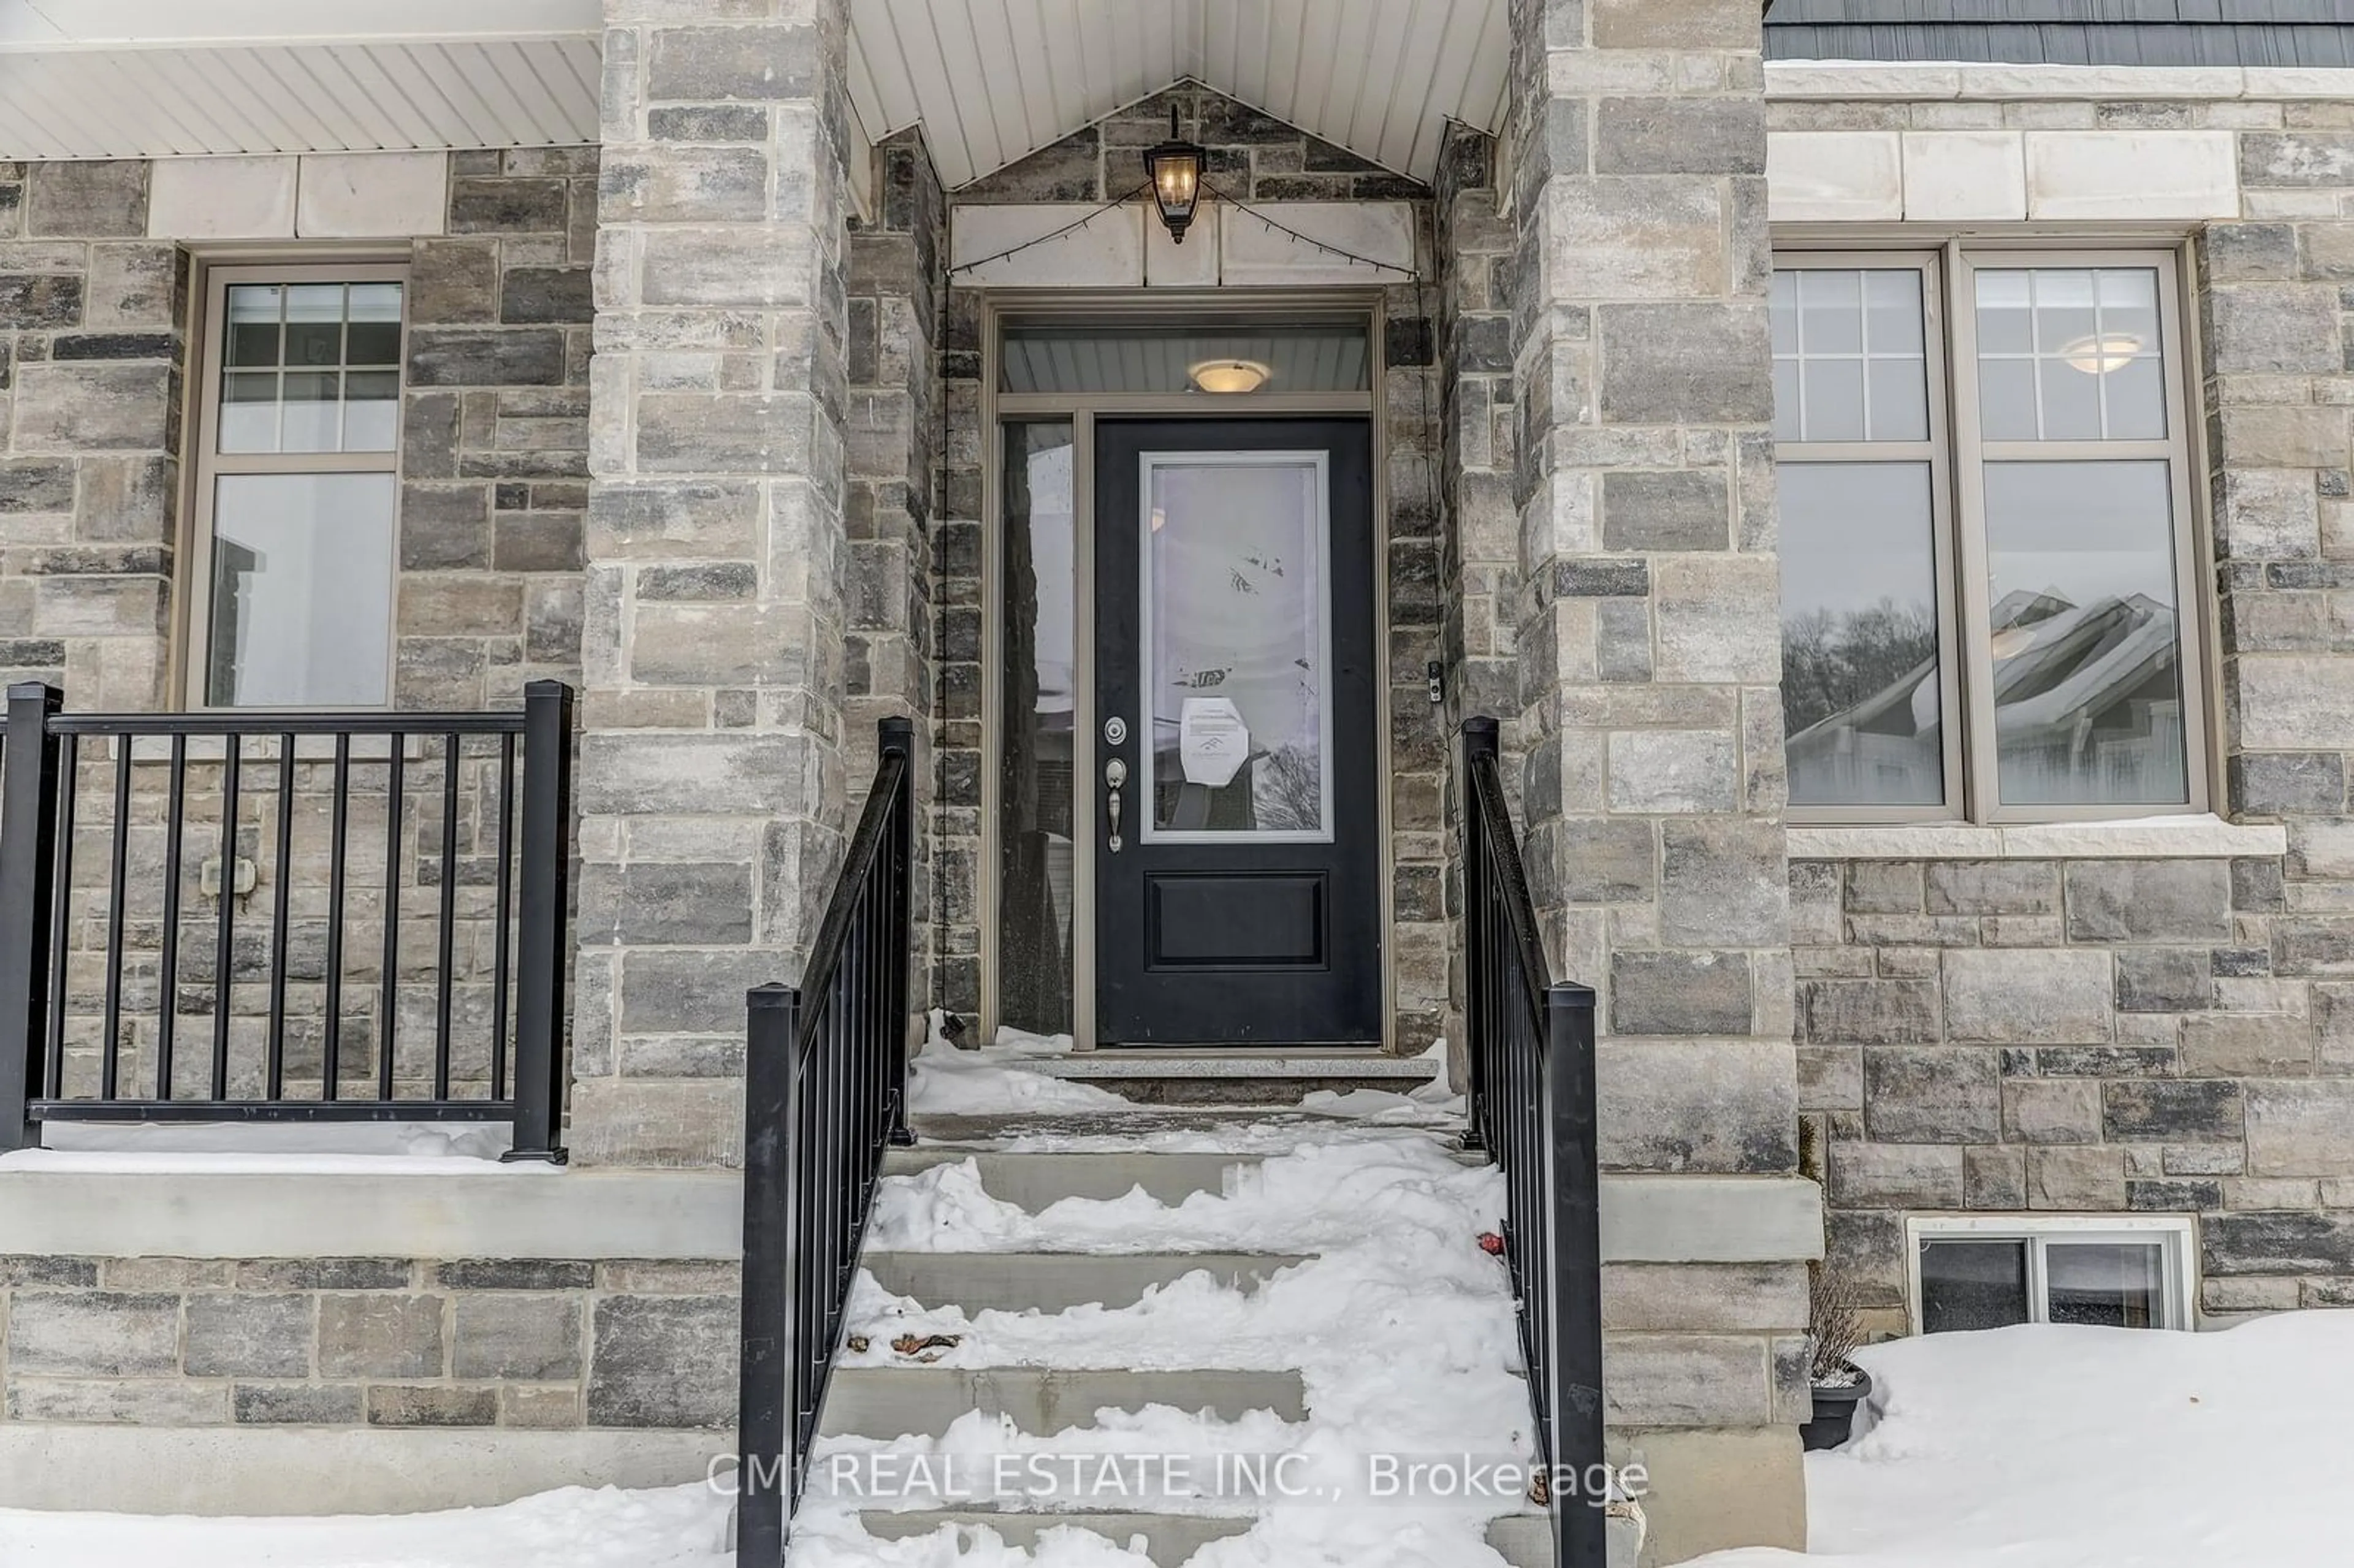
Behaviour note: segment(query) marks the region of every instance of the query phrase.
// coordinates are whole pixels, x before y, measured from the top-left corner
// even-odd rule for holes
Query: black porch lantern
[[[1180,139],[1177,109],[1171,107],[1171,139],[1146,151],[1143,157],[1160,217],[1176,244],[1182,244],[1184,233],[1193,217],[1201,190],[1201,176],[1205,155],[1202,146]]]

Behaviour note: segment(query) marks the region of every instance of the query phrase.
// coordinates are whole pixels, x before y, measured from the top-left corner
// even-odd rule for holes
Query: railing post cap
[[[1549,1005],[1593,1010],[1596,1003],[1596,994],[1593,987],[1575,981],[1563,980],[1553,982],[1547,989],[1546,994]]]
[[[877,726],[878,736],[886,748],[895,741],[906,744],[912,743],[915,731],[914,720],[903,715],[889,715],[879,720]]]
[[[763,1008],[779,1008],[790,1005],[797,1000],[798,992],[796,988],[779,982],[767,982],[748,989],[747,995],[748,1007]]]

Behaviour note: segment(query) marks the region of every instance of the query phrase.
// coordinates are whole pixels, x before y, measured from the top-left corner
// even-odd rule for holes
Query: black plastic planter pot
[[[1870,1375],[1859,1372],[1856,1383],[1844,1386],[1815,1384],[1812,1390],[1813,1418],[1799,1428],[1804,1450],[1814,1451],[1834,1448],[1845,1443],[1850,1436],[1855,1410],[1872,1391]]]

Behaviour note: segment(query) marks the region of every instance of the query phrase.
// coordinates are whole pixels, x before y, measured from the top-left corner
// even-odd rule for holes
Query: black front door
[[[1097,1040],[1116,1044],[1376,1044],[1382,1037],[1373,542],[1369,429],[1362,418],[1096,421]]]

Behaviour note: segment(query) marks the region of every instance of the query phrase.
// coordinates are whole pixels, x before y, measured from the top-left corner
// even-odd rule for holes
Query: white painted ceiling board
[[[586,143],[597,140],[599,0],[0,0],[0,158],[204,155]],[[1183,79],[1195,79],[1384,166],[1425,179],[1434,176],[1446,119],[1496,128],[1508,64],[1503,0],[854,0],[848,91],[862,131],[875,140],[920,122],[945,183],[956,187],[1020,160],[1105,115]]]
[[[244,42],[271,44],[314,39],[451,38],[596,34],[603,26],[602,0],[0,0],[0,48]]]
[[[1508,66],[1507,0],[852,0],[853,53],[849,87],[853,107],[867,134],[876,139],[920,121],[945,184],[955,188],[1000,169],[1179,80],[1194,79],[1386,167],[1426,180],[1435,175],[1445,121],[1452,117],[1490,131],[1498,127]]]
[[[594,37],[157,47],[0,51],[0,159],[137,157],[584,144],[598,140],[599,45]]]

